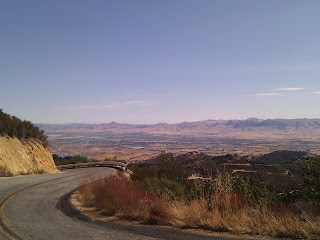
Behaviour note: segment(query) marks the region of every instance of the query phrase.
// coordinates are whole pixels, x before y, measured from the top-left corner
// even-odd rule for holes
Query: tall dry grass
[[[170,224],[179,227],[201,228],[208,229],[215,231],[224,231],[237,233],[258,234],[267,235],[277,237],[302,238],[309,238],[320,237],[320,217],[306,214],[296,214],[285,205],[280,205],[272,209],[268,208],[263,204],[258,208],[252,206],[247,196],[238,192],[233,189],[232,180],[231,175],[222,174],[218,174],[214,181],[210,195],[194,200],[189,203],[181,202],[176,202],[171,205],[172,217]]]
[[[267,210],[256,209],[248,206],[244,206],[238,209],[227,205],[221,209],[219,202],[216,206],[215,203],[209,203],[207,199],[202,198],[193,201],[190,203],[177,202],[172,205],[171,210],[173,216],[168,224],[179,227],[200,228],[209,229],[215,231],[224,231],[237,233],[258,234],[280,237],[299,238],[311,238],[320,236],[320,218],[316,217],[300,216],[287,211],[279,213],[273,211]]]
[[[303,214],[296,214],[283,205],[273,210],[265,208],[256,208],[251,206],[249,201],[245,195],[237,193],[232,187],[229,180],[222,175],[216,178],[213,190],[209,195],[198,198],[190,202],[182,201],[171,201],[158,198],[145,190],[137,187],[131,182],[121,176],[115,176],[102,180],[87,183],[80,187],[79,192],[79,198],[85,205],[94,206],[101,210],[104,214],[118,216],[122,218],[139,220],[143,222],[156,223],[186,228],[198,228],[207,229],[215,231],[224,231],[236,233],[259,234],[278,237],[301,238],[320,238],[320,217]]]

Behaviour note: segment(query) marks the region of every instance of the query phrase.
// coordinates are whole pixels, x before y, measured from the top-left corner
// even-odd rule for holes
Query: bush
[[[176,181],[181,182],[185,182],[188,176],[188,175],[181,167],[181,166],[174,161],[174,158],[164,153],[163,152],[160,156],[161,159],[159,164],[158,165],[159,170],[158,170],[157,174],[159,178],[165,178]]]
[[[307,196],[311,198],[320,210],[320,161],[319,159],[315,159],[310,163],[308,167],[308,171],[307,175],[304,180],[305,183],[307,187],[306,192],[307,190]]]
[[[134,181],[142,181],[147,178],[154,177],[155,175],[155,173],[150,170],[145,166],[141,165],[131,165],[129,166],[130,170],[134,173],[131,175],[131,179]]]
[[[60,157],[59,155],[55,154],[53,154],[53,159],[55,163],[57,166],[60,165],[72,164],[81,163],[85,163],[89,162],[89,160],[86,156],[76,155],[72,156]]]
[[[89,206],[95,206],[105,214],[109,216],[118,216],[122,218],[138,220],[150,223],[162,223],[167,222],[170,217],[169,210],[168,212],[169,207],[167,202],[158,198],[153,194],[135,185],[124,177],[120,175],[116,176],[112,176],[105,179],[87,183],[79,188],[79,197],[83,203]]]
[[[156,196],[164,198],[170,200],[180,200],[185,199],[187,198],[184,187],[181,183],[165,178],[159,178],[153,177],[151,178],[147,178],[142,181],[142,186],[143,186],[151,192],[155,194]]]
[[[311,238],[320,236],[320,217],[309,215],[304,211],[304,202],[299,203],[300,213],[294,212],[285,204],[275,204],[270,198],[274,193],[271,186],[266,183],[260,185],[245,179],[233,178],[229,173],[221,173],[201,188],[204,193],[189,201],[184,199],[185,189],[183,184],[173,180],[165,178],[150,177],[143,180],[133,182],[122,176],[113,176],[103,180],[88,182],[79,188],[79,197],[82,202],[88,205],[97,207],[106,215],[116,216],[127,219],[132,219],[150,223],[157,223],[186,228],[201,228],[216,231],[224,231],[238,233],[258,234],[294,238]]]
[[[309,166],[309,170],[305,180],[308,198],[298,189],[293,189],[282,187],[277,187],[273,182],[257,180],[251,177],[234,176],[227,172],[218,173],[214,178],[205,178],[192,182],[188,180],[187,175],[182,166],[171,156],[163,153],[159,165],[135,165],[129,167],[134,171],[131,181],[122,177],[111,177],[104,182],[99,181],[93,185],[87,184],[79,189],[88,188],[80,194],[84,200],[88,198],[87,202],[103,210],[105,214],[117,216],[128,219],[134,219],[146,222],[158,223],[186,228],[201,228],[216,231],[225,231],[239,233],[258,234],[292,238],[316,238],[320,236],[320,217],[311,201],[319,204],[320,188],[320,160],[314,160]]]

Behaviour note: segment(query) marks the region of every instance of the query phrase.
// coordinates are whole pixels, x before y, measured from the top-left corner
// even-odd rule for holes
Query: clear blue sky
[[[72,122],[99,123],[113,121],[131,123],[146,123],[194,121],[209,119],[242,119],[252,117],[265,118],[320,118],[320,1],[268,0],[263,1],[213,0],[162,0],[155,1],[127,0],[102,1],[82,0],[54,1],[44,0],[34,1],[0,0],[0,107],[6,112],[37,123],[68,123]]]

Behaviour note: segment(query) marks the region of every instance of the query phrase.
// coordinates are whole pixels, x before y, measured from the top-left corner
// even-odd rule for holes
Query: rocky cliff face
[[[24,174],[51,173],[57,173],[58,171],[54,162],[51,154],[48,149],[42,146],[40,142],[36,140],[32,139],[24,140],[20,140],[16,138],[5,137],[0,137],[0,175],[6,175],[8,176]]]

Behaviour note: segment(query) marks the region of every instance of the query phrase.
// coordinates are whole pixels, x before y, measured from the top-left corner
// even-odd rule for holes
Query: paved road
[[[116,170],[111,168],[85,168],[79,169],[67,170],[60,174],[24,176],[8,178],[0,178],[0,240],[11,239],[25,240],[26,239],[43,239],[47,240],[56,239],[63,240],[80,239],[109,239],[126,240],[137,239],[141,240],[150,239],[195,239],[199,240],[212,239],[248,239],[234,237],[201,235],[171,228],[151,226],[136,226],[114,223],[89,223],[65,216],[63,213],[57,210],[56,205],[60,197],[68,193],[76,188],[89,177],[107,176],[116,173]]]
[[[36,185],[20,192],[6,201],[1,214],[6,226],[2,226],[2,233],[0,235],[0,240],[9,238],[18,239],[57,239],[61,240],[66,239],[126,239],[153,239],[151,238],[133,234],[123,231],[117,231],[113,229],[107,229],[103,227],[69,218],[56,209],[56,204],[60,197],[78,187],[79,184],[85,180],[87,176],[107,175],[114,174],[116,170],[111,168],[89,168],[85,169],[78,169],[66,171],[61,174],[28,176],[0,179],[0,195],[1,199],[29,186]],[[3,230],[9,224],[9,234]]]

